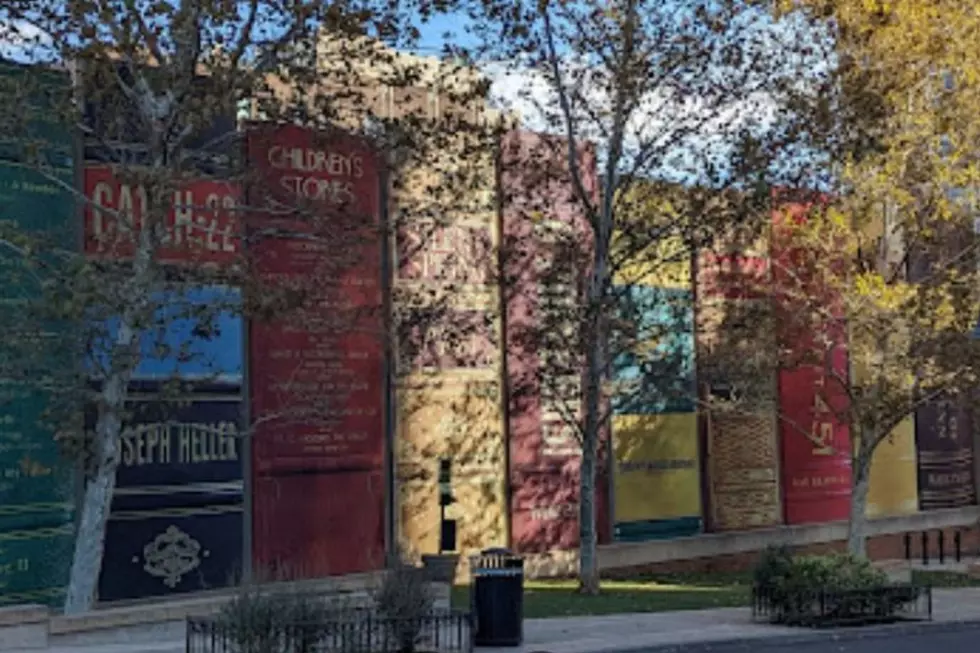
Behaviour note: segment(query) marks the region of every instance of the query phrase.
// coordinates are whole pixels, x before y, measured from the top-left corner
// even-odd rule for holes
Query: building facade
[[[434,129],[428,157],[403,158],[360,135],[265,123],[253,115],[233,129],[252,176],[247,182],[206,173],[175,190],[169,245],[157,253],[166,270],[242,265],[241,285],[190,284],[157,296],[163,328],[148,330],[130,391],[133,409],[124,428],[99,593],[102,602],[193,592],[232,584],[241,578],[313,578],[381,569],[394,553],[416,557],[449,549],[464,555],[500,545],[532,557],[573,557],[579,538],[581,383],[584,361],[571,317],[581,309],[591,264],[591,225],[568,179],[566,142],[504,123],[484,102],[456,100],[452,80],[430,62],[417,87],[379,86],[371,92],[373,114],[390,120],[465,121],[472,129]],[[596,495],[601,545],[844,521],[850,492],[848,433],[822,410],[819,374],[760,365],[776,347],[807,347],[807,342],[780,342],[779,311],[764,289],[792,282],[783,273],[790,257],[765,229],[763,234],[726,234],[710,248],[686,251],[682,238],[664,242],[673,263],[649,274],[638,259],[615,274],[613,292],[622,306],[614,319],[631,341],[613,357]],[[37,417],[45,397],[1,405],[0,602],[46,601],[58,605],[70,563],[78,484]],[[889,517],[976,504],[973,423],[955,406],[928,406],[897,429],[874,458],[869,516]],[[141,189],[116,178],[104,159],[92,151],[80,161],[65,157],[57,172],[89,198],[82,211],[14,157],[0,162],[5,212],[27,230],[41,213],[81,256],[124,264],[133,254],[132,242],[106,227],[108,211],[126,209],[139,225]],[[584,143],[578,153],[587,193],[600,196],[595,146]],[[217,329],[204,335],[184,313],[196,306],[216,309]],[[257,311],[265,297],[287,297],[300,288],[299,299]],[[174,378],[191,387],[178,397],[163,390]],[[773,199],[772,222],[795,206]],[[848,371],[845,334],[840,333],[839,369]],[[72,149],[70,133],[50,140]],[[802,423],[817,439],[794,432]],[[17,264],[4,260],[11,279]],[[738,395],[738,409],[723,400]]]

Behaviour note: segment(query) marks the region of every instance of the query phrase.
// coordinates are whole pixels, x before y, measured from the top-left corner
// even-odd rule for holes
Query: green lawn
[[[751,586],[751,574],[716,573],[712,574],[666,574],[647,576],[627,581],[604,580],[600,596],[587,596],[576,593],[577,580],[525,580],[524,617],[538,618],[644,612],[654,612],[748,606],[750,602]],[[974,579],[962,574],[938,571],[913,571],[913,582],[931,585],[935,587],[967,587],[980,586],[980,579]],[[453,588],[452,599],[454,607],[469,608],[469,586],[461,585]]]
[[[576,593],[577,582],[572,580],[525,581],[524,617],[532,618],[611,614],[634,612],[653,612],[746,606],[750,603],[750,578],[743,574],[672,574],[651,576],[627,581],[603,581],[600,596],[587,596]],[[453,588],[453,604],[457,607],[468,607],[469,586],[458,586]]]

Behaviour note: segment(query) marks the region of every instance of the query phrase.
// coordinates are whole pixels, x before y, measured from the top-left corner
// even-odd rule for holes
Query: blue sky
[[[787,53],[799,40],[816,36],[812,28],[799,21],[792,21],[776,26],[764,12],[743,14],[753,34],[768,44],[774,64],[783,66],[784,73],[797,78],[804,84],[807,77],[826,70],[826,61],[810,57],[805,61],[800,57],[792,57]],[[518,108],[527,126],[533,129],[543,129],[547,119],[535,119],[536,104],[551,106],[555,101],[545,79],[529,71],[502,71],[503,65],[491,74],[496,82],[493,93],[505,106]],[[722,121],[699,129],[699,135],[684,139],[687,143],[670,156],[674,163],[668,163],[666,155],[659,175],[679,181],[694,181],[701,176],[701,164],[694,161],[695,153],[711,150],[721,152],[729,148],[724,132],[729,130]],[[658,101],[645,102],[634,129],[637,138],[643,139],[671,133],[673,122],[679,124],[695,120],[700,110],[698,98],[686,98],[682,106],[658,106]],[[466,34],[465,29],[468,22],[464,16],[441,15],[421,27],[422,35],[417,53],[427,55],[438,54],[444,43],[443,33],[453,31],[455,39],[465,45],[475,44],[475,38]],[[761,129],[768,129],[769,121],[775,118],[778,101],[765,90],[731,108],[742,117],[737,122],[746,125],[755,120]],[[812,152],[787,152],[785,157],[791,168],[797,163],[813,159]]]
[[[523,70],[503,72],[503,65],[492,75],[496,81],[494,93],[502,105],[511,108],[516,107],[524,118],[527,128],[542,129],[547,120],[535,120],[534,114],[538,108],[555,104],[548,84],[542,76]],[[455,42],[464,45],[476,45],[476,39],[465,32],[469,22],[463,14],[451,15],[439,15],[420,27],[421,37],[416,53],[426,55],[438,55],[445,44],[444,34],[449,31],[453,32]],[[671,123],[687,121],[698,112],[698,98],[685,98],[685,106],[659,107],[653,97],[649,102],[644,102],[644,110],[635,122],[638,129],[669,131]],[[689,167],[692,153],[712,148],[725,148],[725,144],[717,138],[718,132],[709,127],[674,155],[678,166]],[[766,120],[765,115],[775,106],[772,100],[763,93],[755,97],[750,104],[739,107],[738,112],[750,118]],[[817,63],[804,64],[787,58],[785,47],[772,53],[780,61],[804,71],[817,72],[821,66]],[[777,40],[785,39],[790,30],[764,25],[769,21],[753,18],[761,27],[761,32],[769,32]],[[18,48],[3,48],[0,42],[0,52]],[[533,101],[527,99],[529,93]],[[799,160],[797,155],[790,157]],[[594,101],[601,103],[601,98]]]
[[[468,22],[464,15],[439,15],[426,24],[420,26],[422,37],[418,48],[419,54],[433,54],[441,49],[444,44],[443,34],[449,31],[454,32],[456,42],[462,44],[472,44],[472,38],[465,34],[464,28]]]

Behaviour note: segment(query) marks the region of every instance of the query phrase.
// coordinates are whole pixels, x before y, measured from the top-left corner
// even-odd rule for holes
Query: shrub
[[[831,554],[820,556],[815,555],[801,556],[792,559],[788,572],[781,582],[783,589],[806,592],[863,590],[887,585],[887,577],[885,573],[874,568],[868,560],[847,554]]]
[[[784,545],[769,545],[760,555],[759,559],[755,566],[753,575],[755,585],[763,587],[772,587],[780,582],[789,575],[793,562],[793,555],[788,547]]]
[[[761,555],[754,570],[754,581],[757,586],[775,589],[802,591],[841,591],[866,589],[887,585],[887,577],[885,573],[873,567],[868,560],[847,554],[839,553],[824,555],[794,556],[786,546],[770,546]]]
[[[432,613],[434,602],[434,597],[423,569],[401,562],[397,562],[385,572],[382,581],[374,596],[376,607],[381,616],[389,620],[390,635],[394,638],[400,653],[412,653],[419,641],[424,619]]]
[[[793,623],[811,622],[818,617],[822,619],[883,618],[891,617],[900,605],[915,600],[917,592],[913,591],[909,594],[890,590],[885,594],[873,591],[888,586],[886,573],[874,568],[868,560],[845,554],[794,556],[784,548],[771,548],[762,555],[755,569],[756,587],[763,592],[775,621]]]
[[[221,608],[217,617],[223,633],[235,646],[234,650],[240,653],[277,653],[288,650],[292,653],[312,653],[327,634],[321,626],[336,609],[324,597],[290,588],[275,588],[258,585],[245,585],[240,587],[235,597]]]

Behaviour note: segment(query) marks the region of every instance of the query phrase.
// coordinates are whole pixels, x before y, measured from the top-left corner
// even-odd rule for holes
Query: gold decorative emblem
[[[171,525],[151,542],[143,547],[143,569],[152,576],[160,578],[167,587],[174,589],[180,582],[184,576],[200,566],[202,557],[207,558],[211,552],[202,549],[200,543],[175,526]],[[133,563],[139,563],[139,557],[133,557]]]

